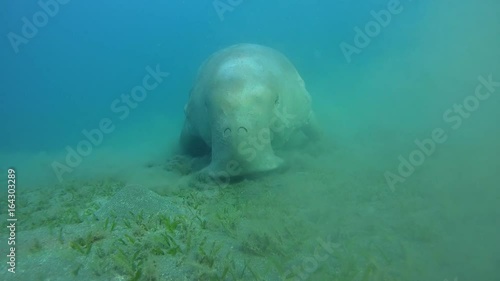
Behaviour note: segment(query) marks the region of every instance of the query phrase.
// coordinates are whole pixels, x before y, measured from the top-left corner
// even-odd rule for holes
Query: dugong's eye
[[[276,106],[279,102],[279,96],[277,96],[275,100],[275,104]]]

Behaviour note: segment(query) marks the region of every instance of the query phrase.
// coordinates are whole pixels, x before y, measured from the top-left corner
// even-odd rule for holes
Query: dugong
[[[200,171],[214,176],[237,177],[254,175],[275,170],[283,166],[284,160],[275,155],[275,149],[285,144],[294,133],[300,130],[313,139],[321,135],[311,107],[311,98],[301,77],[291,62],[281,53],[271,48],[254,44],[237,44],[218,51],[209,57],[200,67],[194,84],[190,92],[188,101],[184,108],[185,120],[180,139],[180,146],[183,152],[194,156],[211,155],[210,164]]]

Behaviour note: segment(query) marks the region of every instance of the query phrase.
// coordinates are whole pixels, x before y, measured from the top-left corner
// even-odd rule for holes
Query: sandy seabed
[[[1,270],[2,280],[420,280],[471,280],[493,280],[490,276],[498,276],[494,266],[500,259],[496,237],[500,228],[493,219],[499,212],[495,205],[499,193],[488,185],[493,170],[483,169],[474,175],[462,176],[464,168],[454,152],[459,151],[464,158],[472,148],[451,142],[440,149],[402,183],[397,183],[394,189],[389,188],[384,174],[388,169],[397,174],[398,156],[415,149],[411,142],[402,150],[387,147],[387,139],[406,138],[400,134],[375,131],[357,135],[356,141],[347,141],[332,134],[318,143],[307,143],[278,153],[291,164],[287,170],[257,178],[221,186],[197,181],[192,175],[192,161],[188,158],[172,156],[166,148],[163,153],[147,153],[155,144],[145,144],[136,158],[113,163],[104,159],[120,159],[124,154],[119,148],[96,150],[79,172],[58,184],[20,186],[17,191],[16,274]],[[472,185],[483,192],[472,192],[467,187]],[[6,208],[1,209],[1,219],[6,220]],[[0,239],[8,241],[4,231]],[[480,179],[485,185],[474,185]]]

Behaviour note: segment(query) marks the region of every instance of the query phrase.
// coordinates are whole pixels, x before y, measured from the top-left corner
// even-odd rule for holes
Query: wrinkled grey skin
[[[214,175],[221,174],[237,177],[271,171],[281,167],[285,162],[274,154],[274,149],[284,144],[295,131],[301,130],[312,138],[320,135],[311,108],[311,99],[298,72],[287,58],[275,50],[264,46],[249,44],[237,44],[217,52],[208,58],[200,68],[196,80],[184,109],[186,117],[180,141],[183,152],[196,156],[211,153],[211,163],[201,171]]]

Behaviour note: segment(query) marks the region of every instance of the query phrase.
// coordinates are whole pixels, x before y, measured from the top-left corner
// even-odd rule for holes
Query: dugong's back
[[[276,78],[283,75],[297,76],[298,75],[293,65],[286,57],[277,51],[268,47],[252,44],[237,44],[229,47],[215,53],[207,59],[200,68],[198,79],[202,84],[204,80],[213,81],[226,81],[238,77],[249,79],[257,78],[258,81],[269,83],[272,78]]]
[[[281,106],[286,107],[286,111],[294,114],[294,121],[289,129],[293,130],[303,125],[307,120],[311,111],[309,95],[302,79],[293,65],[283,54],[271,48],[254,44],[238,44],[226,48],[213,54],[204,62],[200,68],[187,105],[188,109],[186,113],[197,115],[203,106],[202,101],[215,93],[223,91],[240,93],[242,87],[248,87],[248,84],[264,86],[275,93],[279,93]],[[199,135],[205,135],[202,131]]]

